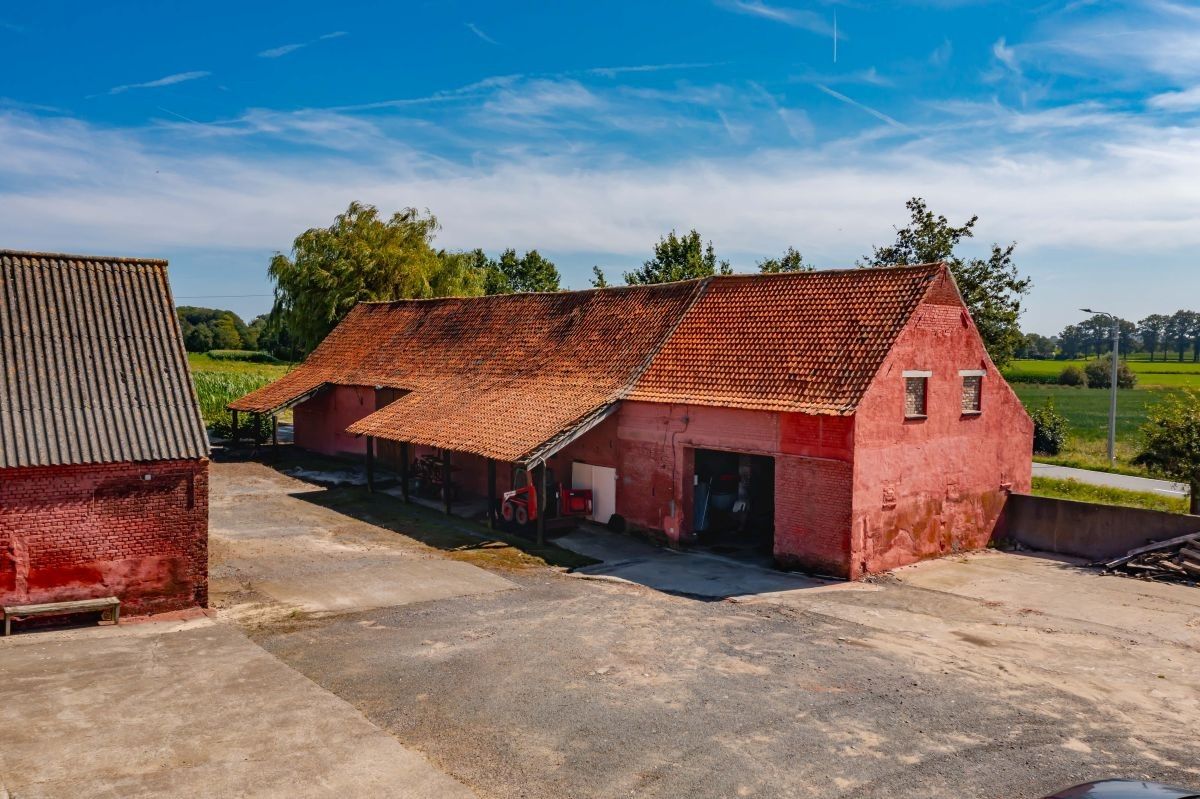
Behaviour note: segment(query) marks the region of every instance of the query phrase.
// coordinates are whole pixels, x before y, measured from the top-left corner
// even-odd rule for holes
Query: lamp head
[[[1091,309],[1085,308],[1081,308],[1080,310],[1085,313],[1097,313]]]

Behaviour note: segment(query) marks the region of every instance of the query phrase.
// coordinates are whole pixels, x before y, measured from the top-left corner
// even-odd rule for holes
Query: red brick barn
[[[940,265],[717,278],[671,284],[574,292],[365,304],[358,306],[299,369],[230,406],[241,411],[270,414],[294,405],[297,444],[329,454],[374,454],[398,465],[431,448],[449,453],[460,489],[486,495],[494,468],[503,491],[513,466],[550,469],[558,482],[593,489],[598,521],[617,513],[628,523],[676,542],[707,544],[733,553],[764,547],[778,563],[851,578],[988,542],[1008,493],[1030,489],[1031,421],[990,360],[947,268]]]
[[[169,288],[165,261],[0,251],[0,606],[117,596],[124,612],[154,612],[207,604],[207,438],[200,416]]]

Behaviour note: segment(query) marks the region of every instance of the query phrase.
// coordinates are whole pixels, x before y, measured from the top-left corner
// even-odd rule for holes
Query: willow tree
[[[439,227],[434,215],[409,207],[384,218],[374,206],[354,202],[326,228],[311,228],[295,238],[290,256],[278,252],[272,259],[267,273],[274,283],[275,298],[271,323],[289,331],[301,355],[309,353],[358,302],[482,294],[482,280],[468,258],[436,251],[431,243]]]

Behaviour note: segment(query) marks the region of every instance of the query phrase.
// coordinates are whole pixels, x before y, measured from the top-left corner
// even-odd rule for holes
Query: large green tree
[[[877,267],[943,262],[949,266],[993,361],[1002,366],[1012,359],[1022,340],[1019,324],[1022,298],[1030,291],[1031,279],[1020,275],[1013,261],[1014,244],[1004,246],[993,244],[988,258],[965,258],[954,252],[962,241],[973,237],[978,217],[973,216],[959,227],[952,226],[945,217],[929,211],[923,198],[914,197],[905,204],[911,216],[909,225],[898,230],[894,244],[876,248],[860,262],[862,266]]]
[[[712,243],[703,243],[700,234],[694,229],[681,237],[673,230],[655,245],[653,258],[645,262],[641,268],[623,275],[627,284],[652,284],[706,277],[716,274],[729,275],[733,272],[728,261],[717,261]]]
[[[435,251],[431,244],[439,224],[434,216],[409,207],[385,219],[374,206],[353,202],[328,228],[310,228],[295,239],[290,257],[278,252],[271,261],[268,273],[275,285],[275,300],[272,317],[290,333],[300,356],[310,352],[358,302],[482,293],[482,283],[464,254],[451,254]]]
[[[510,248],[504,251],[497,261],[486,261],[483,265],[485,272],[485,294],[500,294],[526,292],[551,292],[560,290],[560,275],[555,265],[539,253],[536,249],[527,251],[523,256],[518,256],[515,250]],[[477,249],[474,254],[477,263],[482,251]]]
[[[1147,421],[1142,428],[1142,445],[1133,462],[1147,467],[1151,472],[1190,485],[1190,514],[1200,514],[1200,394],[1192,390],[1185,390],[1168,397],[1150,408]]]

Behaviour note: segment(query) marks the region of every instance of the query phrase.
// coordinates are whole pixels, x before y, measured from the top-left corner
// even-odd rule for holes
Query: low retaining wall
[[[1094,561],[1113,559],[1135,548],[1157,541],[1200,532],[1200,517],[1060,499],[1014,494],[1007,501],[1002,522],[996,537],[1017,542],[1032,549],[1083,558]]]

